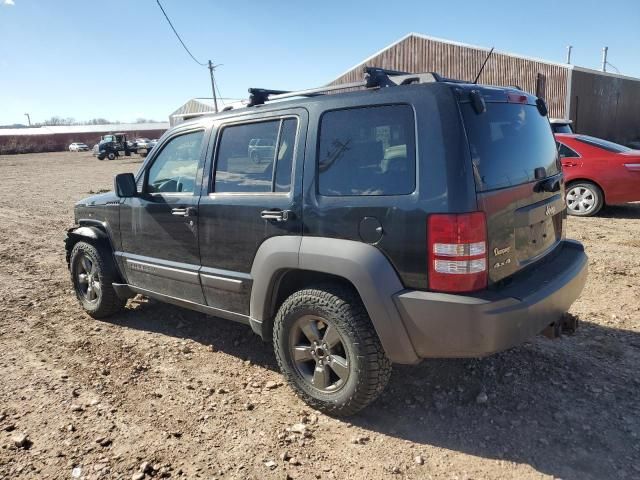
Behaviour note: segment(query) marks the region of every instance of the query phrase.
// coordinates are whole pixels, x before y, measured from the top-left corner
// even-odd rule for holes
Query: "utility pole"
[[[571,59],[572,47],[573,49],[572,45],[568,45],[567,48],[567,57],[566,62],[567,64],[571,64]]]
[[[31,126],[31,122],[29,113],[26,113],[23,115],[27,116],[28,120],[28,124],[30,128]]]
[[[215,86],[214,71],[215,67],[210,59],[208,62],[208,67],[210,71],[211,82],[213,95],[215,113],[218,113],[218,108],[216,90]]]
[[[606,45],[602,50],[602,71],[604,72],[608,71],[606,70],[607,64],[607,60],[608,48]]]

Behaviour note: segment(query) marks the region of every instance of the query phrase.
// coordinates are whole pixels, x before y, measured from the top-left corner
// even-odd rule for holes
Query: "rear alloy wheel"
[[[337,391],[344,386],[349,376],[349,361],[343,340],[338,332],[337,328],[324,318],[314,315],[303,315],[296,320],[289,335],[289,347],[294,367],[299,375],[303,377],[305,381],[320,391],[327,392]]]
[[[603,195],[601,189],[595,184],[588,182],[579,182],[568,185],[566,197],[567,212],[572,215],[581,216],[592,216],[598,213],[601,209],[603,205]]]
[[[115,153],[111,152],[107,154],[107,156],[109,160],[114,160],[116,157]]]
[[[375,400],[387,384],[391,373],[391,364],[386,356],[361,300],[353,290],[337,285],[326,285],[296,292],[286,299],[279,310],[274,323],[274,347],[278,363],[283,374],[290,385],[302,399],[312,407],[332,415],[341,416],[354,414]]]

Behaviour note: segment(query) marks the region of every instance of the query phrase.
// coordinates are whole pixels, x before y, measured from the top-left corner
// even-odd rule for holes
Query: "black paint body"
[[[233,110],[187,122],[167,132],[146,159],[135,179],[142,186],[149,167],[171,139],[185,132],[205,130],[194,192],[186,194],[148,194],[143,191],[133,198],[120,199],[113,193],[88,198],[76,204],[76,222],[81,225],[96,224],[107,231],[124,283],[182,301],[187,305],[211,307],[236,319],[248,321],[253,278],[251,274],[256,253],[265,240],[275,236],[319,237],[369,243],[381,252],[391,265],[405,289],[428,291],[426,226],[428,214],[486,211],[489,236],[488,264],[492,266],[494,248],[512,247],[515,256],[508,268],[489,272],[490,289],[500,288],[501,281],[527,266],[560,243],[564,214],[560,206],[551,231],[534,231],[533,225],[540,221],[540,208],[554,203],[564,192],[535,192],[536,182],[525,183],[516,187],[477,193],[468,141],[460,109],[460,102],[470,102],[470,91],[481,91],[487,102],[505,102],[508,90],[443,82],[312,97]],[[406,105],[412,108],[415,124],[416,183],[414,192],[405,195],[323,196],[318,193],[317,166],[319,128],[322,116],[327,111],[376,105]],[[227,125],[294,116],[298,122],[291,188],[289,193],[215,193],[212,188],[220,131]],[[262,218],[264,210],[288,211],[288,221],[279,222]],[[531,235],[545,235],[544,250],[531,251]],[[188,209],[191,215],[182,217],[171,213],[175,209]]]

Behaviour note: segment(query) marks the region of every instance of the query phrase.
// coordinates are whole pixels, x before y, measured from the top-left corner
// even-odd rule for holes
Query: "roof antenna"
[[[485,66],[488,60],[492,54],[494,50],[494,47],[492,47],[489,52],[482,65],[473,82],[473,84],[477,84],[479,78],[484,69]]]

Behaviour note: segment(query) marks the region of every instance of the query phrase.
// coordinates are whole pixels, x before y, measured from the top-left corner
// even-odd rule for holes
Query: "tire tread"
[[[391,374],[391,363],[386,355],[364,306],[357,293],[350,288],[339,285],[328,284],[315,286],[295,292],[281,305],[276,317],[273,333],[274,348],[276,357],[284,376],[306,403],[314,408],[336,416],[345,416],[354,414],[364,408],[376,399],[387,385]],[[294,309],[310,304],[331,311],[339,318],[344,320],[340,325],[347,330],[349,337],[357,340],[363,347],[361,351],[365,360],[364,366],[358,374],[364,374],[357,383],[355,392],[345,403],[335,404],[313,397],[296,385],[296,374],[292,371],[279,347],[282,336],[287,334],[281,327],[284,317]]]
[[[79,241],[74,246],[71,253],[72,277],[72,281],[74,284],[74,290],[84,310],[91,316],[96,319],[108,317],[116,313],[124,308],[127,301],[118,297],[111,283],[118,282],[118,277],[112,257],[111,252],[108,248],[100,244],[94,244],[83,241]],[[76,289],[73,269],[74,259],[80,251],[88,255],[96,260],[101,273],[101,298],[98,306],[94,309],[88,308]]]

